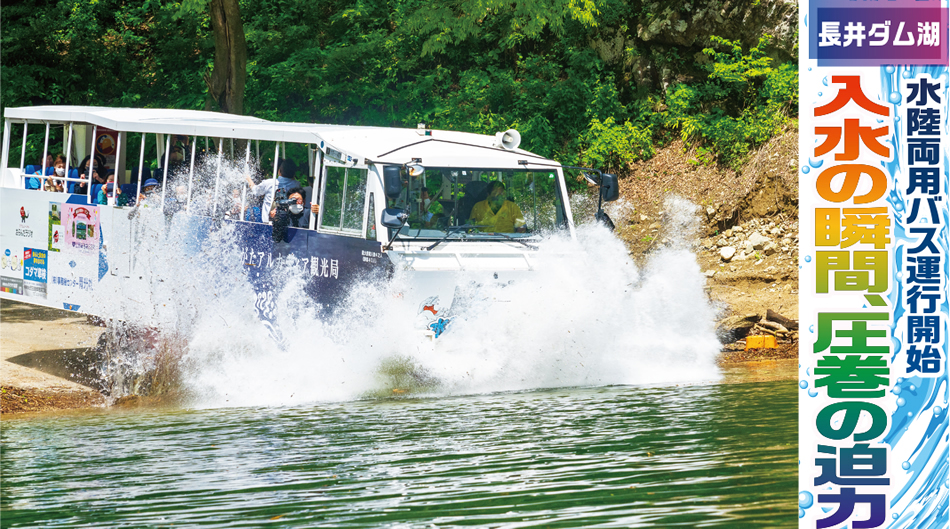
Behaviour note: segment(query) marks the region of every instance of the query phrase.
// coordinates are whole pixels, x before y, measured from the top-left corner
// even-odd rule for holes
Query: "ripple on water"
[[[449,398],[351,402],[329,405],[280,408],[127,413],[5,422],[2,459],[4,527],[147,525],[151,524],[256,527],[277,516],[284,527],[323,525],[365,527],[400,523],[412,525],[545,523],[578,526],[667,526],[679,524],[730,527],[737,524],[795,525],[797,410],[796,386],[787,382],[665,388],[620,387],[540,391]]]

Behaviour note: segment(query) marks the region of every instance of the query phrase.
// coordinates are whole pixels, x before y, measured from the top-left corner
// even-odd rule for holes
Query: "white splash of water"
[[[637,270],[622,242],[600,225],[580,226],[577,242],[556,236],[545,241],[534,260],[538,269],[509,285],[491,281],[489,273],[459,272],[456,283],[468,305],[453,307],[453,320],[448,330],[434,341],[424,337],[418,320],[418,308],[392,294],[404,290],[402,273],[385,284],[365,283],[354,286],[343,309],[328,318],[303,294],[304,280],[294,269],[286,269],[279,281],[277,323],[286,341],[278,345],[255,315],[253,291],[243,277],[243,262],[237,249],[228,246],[231,230],[219,230],[197,252],[188,244],[186,230],[155,230],[147,268],[154,271],[151,296],[163,308],[149,316],[164,331],[185,337],[184,383],[196,407],[278,405],[353,399],[400,390],[381,368],[389,362],[403,365],[409,380],[422,380],[426,393],[461,394],[538,388],[622,384],[664,384],[711,378],[717,371],[713,360],[719,349],[713,330],[714,311],[704,293],[705,280],[687,243],[696,224],[694,205],[676,200],[667,203],[669,245],[654,252],[645,270]],[[200,266],[212,254],[216,264]],[[150,221],[165,224],[161,214]]]
[[[655,252],[646,270],[638,271],[621,242],[599,225],[581,226],[577,243],[561,238],[547,240],[537,258],[538,269],[525,279],[504,286],[487,280],[484,273],[458,273],[457,284],[472,298],[465,312],[456,312],[449,330],[435,341],[423,338],[416,316],[417,310],[391,294],[401,289],[398,274],[393,284],[360,284],[351,292],[345,309],[331,318],[321,317],[301,293],[303,285],[299,276],[288,276],[279,300],[279,325],[288,342],[282,347],[274,343],[257,321],[245,320],[238,324],[246,331],[238,334],[209,318],[198,323],[189,345],[191,368],[188,383],[202,405],[271,405],[356,398],[392,391],[380,374],[380,366],[389,359],[399,359],[429,383],[429,393],[452,394],[587,385],[672,383],[709,378],[716,371],[714,358],[719,349],[713,330],[714,313],[704,293],[704,278],[686,244],[675,244]],[[688,236],[692,205],[685,202],[671,202],[671,219],[682,228],[678,234]],[[474,282],[482,285],[474,292],[464,290]]]

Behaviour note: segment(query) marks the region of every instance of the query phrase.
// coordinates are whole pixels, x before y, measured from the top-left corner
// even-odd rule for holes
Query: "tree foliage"
[[[676,137],[703,144],[728,165],[740,162],[748,150],[774,134],[797,109],[797,73],[794,58],[772,47],[767,37],[756,42],[733,35],[704,34],[695,25],[677,33],[698,12],[692,4],[661,9],[641,0],[331,0],[315,3],[298,0],[238,0],[247,52],[243,113],[274,120],[413,127],[419,122],[437,128],[489,133],[514,127],[522,133],[523,147],[569,164],[590,164],[621,172],[631,162],[651,156],[656,147]],[[204,78],[214,65],[215,45],[208,0],[50,0],[5,3],[0,33],[1,106],[60,104],[203,109],[212,93]],[[746,10],[773,8],[740,1]],[[690,42],[676,42],[690,33]]]

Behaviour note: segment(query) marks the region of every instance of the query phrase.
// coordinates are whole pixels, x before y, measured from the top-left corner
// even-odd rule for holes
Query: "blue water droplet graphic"
[[[817,94],[820,98],[823,94],[822,92],[818,92],[818,94]]]
[[[823,78],[822,83],[824,86],[828,86],[828,78],[827,76]]]
[[[807,393],[810,397],[815,397],[818,395],[818,391],[815,389],[809,389]]]
[[[909,79],[913,77],[913,75],[910,70],[906,69],[902,71],[901,76],[906,79]]]
[[[814,325],[810,325],[812,326],[809,326],[809,331],[810,333],[814,333]]]
[[[799,387],[802,389],[806,389],[808,386],[808,382],[805,380],[801,380],[799,383]]]
[[[897,92],[893,92],[889,94],[888,99],[891,103],[896,104],[900,103],[901,99],[901,94]]]
[[[900,384],[904,381],[904,378],[902,377],[898,377],[896,381],[899,385]]]
[[[798,502],[800,507],[804,509],[810,508],[813,504],[813,497],[811,493],[807,491],[802,491],[804,492],[800,492]]]
[[[801,170],[802,172],[802,173],[806,174],[810,172],[810,167],[806,166],[803,166]]]
[[[890,65],[886,66],[885,67],[885,72],[889,74],[892,74],[895,70],[894,66]]]
[[[898,398],[897,401],[897,405],[900,407],[905,405],[906,403],[906,401],[902,398]]]
[[[935,406],[933,409],[934,416],[935,415],[940,415],[942,412],[943,411],[941,407],[939,406]]]
[[[898,395],[901,393],[902,389],[900,386],[897,386],[892,389],[892,393]]]
[[[901,467],[905,470],[906,470],[910,469],[911,465],[908,461],[904,461],[901,465]]]
[[[806,375],[808,376],[812,376],[811,370],[810,366],[809,368],[806,368]]]
[[[805,515],[805,511],[803,509],[799,508],[799,518],[803,518]]]
[[[907,412],[907,416],[909,417],[913,417],[914,413],[912,411],[908,411],[910,412]],[[905,429],[906,431],[906,428]]]
[[[897,513],[892,513],[891,515],[892,519],[896,519],[895,520],[899,517],[899,514]]]
[[[814,168],[818,168],[822,166],[824,162],[824,160],[820,159],[815,159],[809,158],[808,162],[810,166]]]
[[[916,386],[912,384],[911,383],[908,387],[908,389],[912,392],[916,391]]]
[[[804,261],[808,263],[810,263],[812,259],[813,258],[809,255],[807,255],[804,257]]]

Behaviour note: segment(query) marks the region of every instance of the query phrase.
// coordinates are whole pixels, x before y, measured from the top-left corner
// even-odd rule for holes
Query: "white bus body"
[[[306,277],[307,293],[327,307],[338,301],[347,283],[372,275],[400,273],[408,279],[401,294],[409,305],[426,317],[428,333],[437,337],[445,328],[437,316],[451,305],[459,272],[483,273],[486,281],[507,281],[534,269],[542,236],[556,231],[574,239],[574,226],[561,164],[517,148],[518,135],[512,131],[494,136],[436,130],[279,123],[245,116],[182,110],[44,106],[6,109],[0,169],[3,219],[0,240],[3,265],[0,271],[3,298],[112,318],[145,319],[158,310],[136,254],[146,245],[132,204],[106,194],[105,204],[98,203],[99,188],[88,184],[84,194],[74,192],[90,175],[75,172],[78,161],[95,152],[115,174],[115,184],[134,200],[148,177],[160,181],[160,194],[142,202],[193,233],[197,253],[208,231],[232,224],[247,278],[255,285],[259,315],[267,321],[269,301],[275,288],[266,269],[276,263],[295,262]],[[287,145],[305,146],[308,160],[295,160],[313,181],[313,194],[321,211],[302,227],[291,227],[276,241],[274,227],[246,214],[253,201],[247,186],[222,167],[257,167],[261,157],[286,157]],[[503,228],[474,224],[471,219],[494,179],[504,181],[507,199],[518,206],[513,224]],[[55,179],[65,187],[62,192],[43,191],[42,182],[52,170],[45,158],[56,138],[68,156],[65,176]],[[27,164],[27,133],[43,132],[43,160]],[[406,224],[400,229],[387,228],[384,216],[401,212]],[[124,314],[110,313],[103,299],[121,299]],[[399,174],[398,195],[386,179],[387,165],[390,176]],[[186,160],[177,162],[168,153],[181,150]],[[237,216],[225,214],[233,200],[236,211],[240,202]],[[422,198],[422,187],[428,187],[429,203]],[[276,167],[265,178],[277,178]]]

